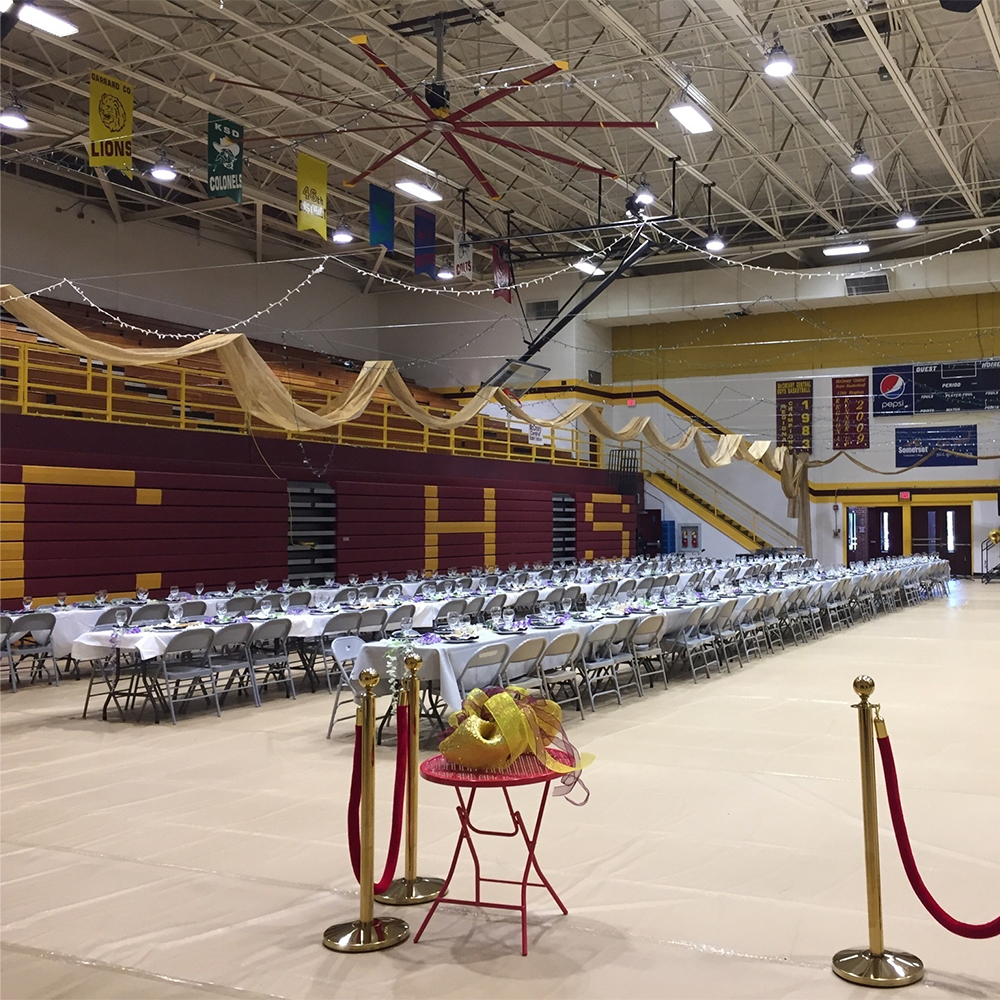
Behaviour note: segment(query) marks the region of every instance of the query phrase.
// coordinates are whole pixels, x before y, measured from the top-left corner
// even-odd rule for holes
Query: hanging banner
[[[327,234],[326,208],[327,204],[327,164],[303,152],[299,152],[297,157],[298,231],[315,230],[326,240]]]
[[[904,426],[895,428],[896,468],[906,468],[932,452],[936,452],[921,466],[974,466],[978,464],[976,457],[978,450],[978,427],[974,424],[955,426]],[[968,458],[946,452],[956,452],[968,454]]]
[[[1000,409],[1000,358],[990,358],[927,364],[911,364],[873,367],[873,416],[910,415],[924,413]]]
[[[218,116],[210,114],[208,118],[207,135],[207,157],[208,187],[211,194],[230,198],[237,204],[242,204],[243,127]]]
[[[509,243],[492,243],[494,279],[495,287],[493,293],[493,298],[504,298],[509,304],[512,300],[510,287],[513,283],[513,274],[510,259]]]
[[[813,381],[809,379],[776,381],[776,444],[797,452],[812,452],[812,419]]]
[[[855,377],[836,377],[832,379],[832,397],[833,427],[832,444],[834,450],[857,450],[870,448],[869,401],[869,380],[867,376]]]
[[[473,275],[472,266],[472,247],[467,233],[456,228],[453,232],[454,266],[455,279],[463,277],[472,279]]]
[[[130,84],[97,71],[90,71],[89,166],[105,166],[120,170],[132,178],[133,92]]]
[[[436,216],[431,212],[419,207],[414,207],[414,274],[424,273],[436,278],[437,273],[436,258]]]
[[[369,188],[369,241],[371,246],[384,245],[389,252],[394,249],[394,193],[370,183]]]

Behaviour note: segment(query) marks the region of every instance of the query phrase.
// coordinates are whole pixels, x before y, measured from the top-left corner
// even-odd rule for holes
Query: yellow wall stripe
[[[0,502],[5,503],[23,503],[25,488],[23,484],[4,483],[0,485]]]
[[[82,485],[135,487],[135,472],[131,470],[90,469],[66,467],[32,466],[24,465],[22,469],[22,482],[28,484]]]
[[[136,573],[136,588],[144,588],[152,590],[162,588],[162,573]]]
[[[157,488],[136,488],[136,501],[137,505],[162,505],[162,490]]]
[[[24,553],[24,544],[20,541],[0,541],[0,560],[6,561],[9,560],[19,560],[23,561]]]
[[[25,505],[22,503],[5,503],[0,506],[0,521],[13,522],[19,522],[23,523],[24,519]]]
[[[23,522],[14,522],[0,521],[0,539],[8,542],[23,541],[25,527]]]
[[[0,580],[0,599],[10,599],[24,596],[24,583],[23,579],[17,579],[15,580]]]
[[[24,574],[24,563],[23,559],[4,559],[0,565],[0,579],[9,580],[17,578],[23,580]]]

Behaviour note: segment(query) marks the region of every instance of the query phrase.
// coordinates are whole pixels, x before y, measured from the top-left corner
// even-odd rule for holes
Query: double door
[[[862,562],[885,557],[924,553],[948,560],[954,576],[972,576],[972,522],[970,505],[938,506],[913,505],[846,507],[847,563]]]

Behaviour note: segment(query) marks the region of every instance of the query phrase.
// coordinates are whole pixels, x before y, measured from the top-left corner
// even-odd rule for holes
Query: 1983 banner
[[[798,452],[812,452],[812,442],[813,381],[809,379],[776,381],[776,443]]]

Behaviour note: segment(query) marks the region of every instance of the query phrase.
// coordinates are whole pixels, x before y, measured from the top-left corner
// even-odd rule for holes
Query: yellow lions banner
[[[314,230],[327,239],[327,164],[299,151],[297,160],[298,220],[297,227],[298,231]]]
[[[133,91],[130,84],[97,71],[90,71],[89,162],[91,166],[106,166],[119,169],[132,178],[133,103]]]

